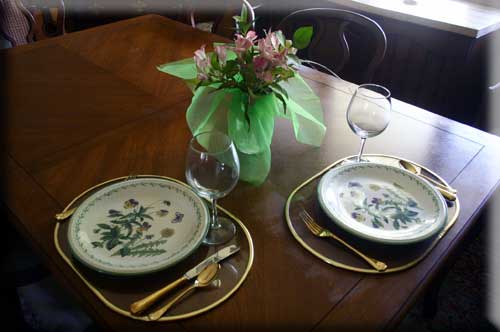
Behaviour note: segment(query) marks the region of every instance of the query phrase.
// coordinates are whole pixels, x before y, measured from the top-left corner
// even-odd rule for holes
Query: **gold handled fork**
[[[315,236],[320,237],[327,237],[332,238],[339,242],[351,250],[362,258],[373,267],[378,271],[383,271],[387,269],[387,265],[383,262],[377,260],[373,258],[369,257],[362,253],[340,238],[327,229],[320,226],[314,220],[307,211],[304,210],[299,213],[299,215],[304,222],[307,227]]]

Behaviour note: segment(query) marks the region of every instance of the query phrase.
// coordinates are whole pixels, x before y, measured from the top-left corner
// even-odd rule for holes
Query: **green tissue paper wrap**
[[[184,80],[194,93],[192,101],[187,110],[186,119],[193,136],[205,131],[218,130],[228,134],[235,144],[240,161],[240,179],[253,184],[258,185],[265,181],[271,166],[271,145],[274,128],[274,120],[276,116],[287,118],[292,122],[296,138],[299,142],[316,146],[321,145],[326,129],[323,123],[323,111],[319,99],[298,73],[286,82],[279,83],[287,92],[289,97],[286,101],[287,106],[285,111],[281,102],[272,94],[265,95],[250,99],[247,93],[235,88],[218,90],[216,86],[202,86],[195,90],[197,71],[194,61],[190,58],[158,66],[159,70]],[[248,102],[248,119],[245,115],[245,107]]]

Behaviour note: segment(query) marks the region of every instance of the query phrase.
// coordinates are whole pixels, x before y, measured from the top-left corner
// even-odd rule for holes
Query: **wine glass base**
[[[218,217],[217,219],[220,227],[214,228],[210,228],[207,235],[203,241],[204,244],[211,245],[216,245],[225,243],[231,240],[235,236],[236,232],[236,228],[234,224],[230,219],[222,217]]]

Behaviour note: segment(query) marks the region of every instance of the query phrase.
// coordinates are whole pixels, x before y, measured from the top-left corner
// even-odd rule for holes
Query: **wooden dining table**
[[[284,208],[288,195],[303,181],[337,160],[357,152],[359,140],[347,126],[346,112],[353,85],[308,68],[301,68],[301,74],[321,100],[327,132],[320,148],[296,142],[290,121],[277,120],[272,145],[272,166],[266,181],[258,187],[242,182],[219,203],[243,221],[251,234],[255,250],[254,262],[246,281],[228,300],[210,311],[188,319],[171,322],[143,322],[119,315],[104,305],[69,267],[56,250],[53,239],[56,214],[77,195],[89,187],[112,178],[134,174],[159,174],[185,181],[185,156],[191,135],[184,115],[193,95],[182,80],[158,71],[156,67],[161,64],[190,57],[202,45],[226,39],[156,15],[147,15],[1,51],[5,67],[3,92],[2,201],[7,211],[7,218],[33,247],[65,291],[73,295],[88,314],[106,331],[117,331],[274,330],[365,330],[375,331],[395,328],[415,302],[446,267],[474,225],[477,217],[494,192],[500,179],[500,138],[394,99],[391,123],[382,134],[367,141],[366,152],[399,156],[419,163],[438,173],[457,190],[462,209],[456,223],[422,262],[400,273],[368,275],[336,268],[316,258],[297,243],[286,225]]]

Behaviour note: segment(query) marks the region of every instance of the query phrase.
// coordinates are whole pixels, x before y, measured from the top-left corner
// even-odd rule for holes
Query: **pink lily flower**
[[[268,60],[263,56],[257,56],[253,59],[254,69],[257,72],[263,72],[267,69],[270,64]]]
[[[209,66],[209,61],[205,51],[205,45],[202,45],[200,49],[196,51],[195,50],[194,60],[196,64],[196,65],[200,72],[206,73]]]
[[[247,32],[246,36],[239,34],[236,35],[235,48],[236,52],[241,54],[241,53],[246,51],[253,46],[254,42],[257,37],[257,34],[253,31],[251,30]]]
[[[218,45],[214,47],[215,54],[216,53],[219,60],[224,65],[227,59],[227,47],[223,45]]]

